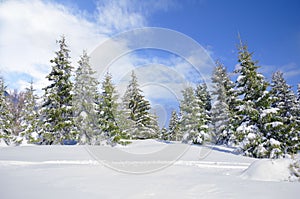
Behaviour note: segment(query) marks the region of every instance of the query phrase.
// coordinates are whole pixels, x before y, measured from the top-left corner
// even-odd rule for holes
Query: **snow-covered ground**
[[[152,140],[134,141],[128,146],[107,147],[77,146],[34,146],[0,147],[0,199],[35,198],[70,198],[74,199],[79,198],[167,198],[298,198],[300,194],[300,182],[289,182],[290,173],[288,168],[291,160],[258,160],[233,154],[232,149],[224,147],[215,148],[177,144],[168,144]]]

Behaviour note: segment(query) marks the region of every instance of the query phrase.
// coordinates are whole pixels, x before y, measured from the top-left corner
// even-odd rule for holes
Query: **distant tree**
[[[170,136],[170,140],[175,141],[182,141],[182,136],[183,138],[181,131],[180,133],[179,122],[179,118],[176,111],[174,110],[173,109],[171,116],[169,124],[169,131],[168,129]]]
[[[8,145],[11,143],[12,139],[11,127],[10,118],[10,113],[8,107],[8,97],[6,92],[6,88],[4,80],[1,76],[0,78],[0,113],[1,111],[0,118],[0,142],[3,142]]]
[[[212,107],[211,112],[211,119],[213,128],[213,132],[215,139],[216,144],[234,144],[236,143],[234,135],[235,128],[237,119],[236,112],[236,108],[238,101],[236,92],[234,88],[235,84],[231,81],[225,67],[219,62],[217,62],[217,65],[214,70],[212,78],[213,86],[214,88],[211,94],[215,96],[215,101]]]
[[[42,106],[43,122],[42,144],[64,144],[64,141],[69,140],[75,140],[78,138],[78,134],[75,130],[75,127],[73,115],[72,99],[73,101],[72,88],[71,75],[72,67],[70,61],[69,50],[65,42],[65,38],[63,35],[57,43],[59,44],[59,50],[55,53],[56,57],[50,61],[53,65],[52,70],[46,78],[52,83],[44,89],[45,91],[43,98],[44,101]]]
[[[134,139],[143,139],[154,138],[158,137],[157,126],[155,126],[155,116],[151,115],[150,112],[151,107],[149,101],[145,99],[145,98],[142,94],[142,92],[138,85],[137,78],[133,71],[131,75],[131,80],[124,95],[123,100],[123,106],[125,110],[124,113],[129,120],[131,120],[132,126],[127,129],[123,129]]]
[[[162,128],[161,131],[160,139],[168,141],[170,141],[170,135],[169,131],[165,128]]]
[[[24,92],[18,92],[17,90],[13,90],[15,91],[9,93],[8,98],[8,106],[10,117],[9,116],[11,126],[10,131],[11,129],[11,134],[14,136],[18,136],[21,131],[22,131],[21,122],[24,106]],[[19,138],[18,141],[20,141]],[[16,139],[15,141],[17,141]]]
[[[297,100],[299,104],[300,101],[300,82],[297,86]]]
[[[209,106],[207,101],[209,98],[207,95],[206,85],[202,84],[204,85],[199,85],[195,91],[191,86],[183,90],[183,99],[180,105],[181,116],[180,125],[180,131],[184,133],[183,140],[190,143],[201,144],[209,139],[208,126],[209,118],[207,110],[210,106]]]
[[[24,94],[24,106],[22,112],[22,116],[21,123],[22,131],[20,135],[23,139],[22,142],[31,143],[37,143],[41,140],[39,140],[39,135],[41,128],[41,124],[39,114],[39,106],[37,103],[38,97],[35,93],[34,94],[35,90],[33,87],[33,82],[31,82],[29,88],[26,88],[26,92]]]
[[[96,72],[92,70],[89,61],[89,57],[84,50],[78,62],[79,65],[75,72],[75,79],[73,89],[73,94],[74,117],[76,129],[79,133],[79,143],[84,144],[92,144],[93,137],[99,136],[100,132],[98,124],[98,117],[97,113],[98,107],[98,96],[99,94],[97,90],[99,83],[94,76]]]

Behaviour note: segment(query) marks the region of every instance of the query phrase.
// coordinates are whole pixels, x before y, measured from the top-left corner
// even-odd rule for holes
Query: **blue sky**
[[[161,1],[162,8],[151,8],[151,4],[143,5],[137,5],[139,1],[133,1],[132,7],[142,7],[141,9],[147,10],[144,15],[147,21],[147,26],[151,26],[162,27],[172,29],[183,33],[194,39],[210,51],[214,60],[218,59],[226,65],[232,71],[237,62],[237,54],[236,45],[238,41],[237,36],[239,32],[243,40],[248,43],[250,51],[254,52],[254,59],[259,60],[259,63],[262,67],[261,71],[269,78],[271,73],[277,70],[282,70],[290,84],[294,86],[299,82],[300,70],[300,2],[297,0],[278,0],[274,1],[246,0],[242,1],[238,0],[190,0],[186,1]],[[99,2],[91,0],[83,1],[68,1],[58,0],[58,2],[68,6],[73,6],[90,13],[94,13],[96,6]],[[149,9],[144,7],[149,5]]]
[[[42,82],[38,77],[49,71],[49,66],[41,67],[46,65],[53,56],[53,52],[56,48],[55,40],[64,33],[69,39],[70,47],[75,48],[72,58],[77,57],[81,49],[91,50],[95,42],[128,29],[148,26],[168,28],[183,33],[195,40],[208,50],[213,59],[222,61],[231,72],[237,63],[237,54],[236,45],[238,41],[237,36],[239,31],[243,40],[248,43],[250,51],[254,51],[254,59],[259,60],[263,74],[269,79],[271,73],[277,70],[283,71],[288,82],[295,87],[299,81],[300,69],[300,14],[299,10],[300,2],[296,0],[280,0],[272,1],[246,0],[242,1],[236,0],[191,0],[185,1],[173,0],[147,1],[127,0],[123,1],[93,0],[48,0],[44,1],[36,0],[31,2],[9,0],[11,1],[1,1],[0,6],[1,12],[0,19],[1,31],[0,47],[1,45],[0,57],[3,61],[0,65],[1,74],[5,76],[10,87],[15,88],[22,87],[28,81],[27,74],[35,74],[33,79]],[[15,61],[15,66],[9,66],[11,61]],[[21,80],[15,80],[19,73]],[[82,39],[82,43],[77,42],[78,38]],[[29,59],[36,60],[34,64]],[[22,63],[21,59],[28,59]],[[61,23],[56,26],[55,22]]]
[[[171,99],[180,98],[178,82],[182,80],[179,74],[189,74],[193,73],[187,61],[195,63],[212,63],[218,59],[232,72],[237,65],[237,54],[238,32],[249,47],[250,51],[254,52],[254,59],[259,60],[260,70],[269,80],[273,72],[280,70],[284,73],[286,80],[295,89],[300,80],[300,0],[263,0],[189,0],[185,1],[175,0],[125,0],[121,1],[99,0],[5,0],[0,2],[0,73],[5,79],[8,88],[23,90],[32,79],[40,95],[43,88],[50,83],[44,78],[51,70],[50,59],[54,58],[54,53],[57,49],[56,41],[61,35],[65,35],[71,52],[71,61],[75,68],[83,48],[90,53],[100,44],[115,35],[135,28],[152,27],[166,28],[183,34],[200,44],[212,59],[208,60],[206,56],[191,56],[185,61],[175,54],[146,49],[142,51],[131,52],[116,60],[110,69],[116,79],[128,81],[130,71],[138,65],[142,66],[138,77],[141,81],[146,96],[158,96],[162,98],[152,100],[152,105],[158,107],[156,111],[162,116],[170,113],[171,109],[178,108],[178,103],[171,103]],[[167,83],[160,87],[156,84],[151,88],[147,82],[150,78],[155,77],[158,83]],[[121,91],[125,86],[121,82],[115,82]],[[197,83],[192,74],[186,80]],[[120,49],[127,49],[126,44],[121,44]],[[113,49],[105,50],[114,55]],[[152,74],[154,68],[161,71]],[[178,46],[186,44],[179,43]]]

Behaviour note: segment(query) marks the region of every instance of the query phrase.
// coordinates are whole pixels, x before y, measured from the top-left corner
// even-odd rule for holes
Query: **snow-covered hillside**
[[[300,193],[299,182],[289,182],[290,173],[288,168],[291,160],[258,160],[233,154],[229,148],[220,147],[212,149],[208,147],[181,145],[183,144],[169,144],[152,140],[134,141],[128,146],[107,147],[83,146],[32,146],[10,147],[0,147],[0,199],[35,198],[79,198],[190,198],[298,198]],[[153,167],[156,171],[151,172]]]

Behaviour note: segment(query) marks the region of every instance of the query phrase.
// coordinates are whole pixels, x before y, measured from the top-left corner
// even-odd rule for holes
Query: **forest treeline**
[[[133,71],[124,96],[119,96],[110,73],[106,73],[104,78],[100,83],[95,77],[87,54],[84,50],[78,62],[78,67],[74,68],[70,60],[69,49],[63,36],[58,42],[59,48],[51,62],[52,70],[46,77],[50,84],[43,89],[44,93],[40,97],[36,94],[33,81],[26,91],[9,92],[2,76],[0,80],[0,140],[7,145],[17,145],[24,143],[43,145],[60,144],[88,144],[95,145],[108,144],[112,145],[129,143],[131,139],[160,139],[172,141],[180,141],[188,143],[201,144],[207,142],[237,147],[244,155],[259,158],[276,158],[297,153],[300,149],[300,86],[298,86],[298,94],[294,93],[291,86],[287,84],[282,72],[278,71],[273,74],[271,82],[268,82],[264,76],[258,72],[258,62],[254,61],[247,45],[241,43],[238,48],[238,57],[239,67],[233,72],[237,74],[237,81],[232,81],[226,68],[222,63],[217,62],[212,76],[213,90],[209,92],[205,83],[185,88],[182,92],[183,98],[180,102],[179,112],[173,111],[167,128],[159,128],[156,115],[150,112],[151,106],[139,87],[138,80]]]

